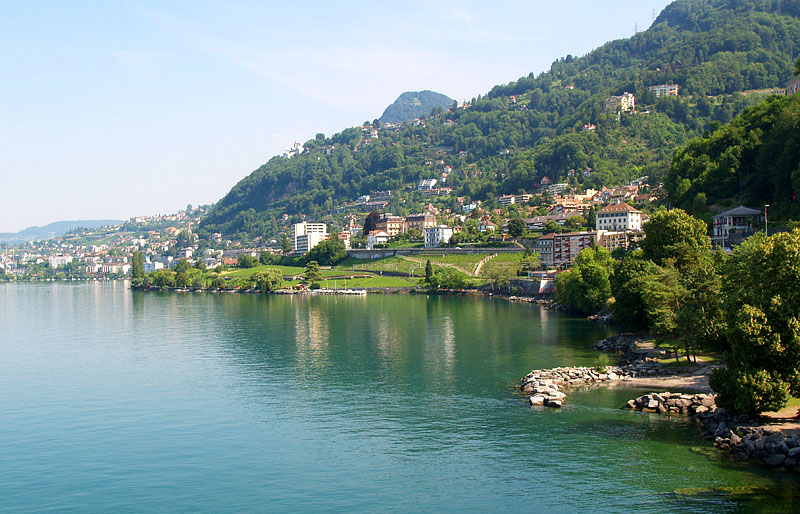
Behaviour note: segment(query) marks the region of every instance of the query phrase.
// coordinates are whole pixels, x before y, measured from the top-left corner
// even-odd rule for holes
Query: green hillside
[[[447,109],[453,105],[454,101],[445,95],[431,91],[426,90],[418,92],[404,92],[390,105],[385,110],[379,120],[383,123],[398,123],[409,122],[430,115],[433,111],[438,109],[443,110]]]
[[[533,192],[543,177],[593,187],[617,185],[646,174],[656,180],[666,177],[675,149],[729,121],[746,108],[760,102],[792,76],[794,59],[800,54],[800,0],[768,1],[678,0],[664,10],[649,29],[628,39],[611,42],[580,58],[569,56],[555,61],[549,71],[493,88],[486,96],[475,98],[468,107],[429,115],[421,125],[407,124],[398,128],[352,127],[328,138],[321,135],[305,144],[307,151],[291,159],[273,158],[241,181],[216,205],[199,229],[234,235],[273,235],[279,228],[274,220],[282,214],[323,219],[360,196],[389,188],[396,193],[387,208],[399,213],[416,210],[427,201],[414,187],[421,178],[441,178],[446,165],[449,169],[446,186],[454,189],[451,196],[438,199],[443,204],[455,195],[476,199],[491,199],[504,193]],[[606,98],[625,92],[636,94],[636,111],[618,114],[606,110]],[[648,85],[678,83],[680,95],[655,98]]]
[[[800,95],[776,96],[757,106],[747,110],[729,124],[704,137],[695,139],[677,153],[665,183],[669,198],[673,204],[697,215],[708,217],[706,205],[720,203],[724,208],[742,204],[760,207],[769,203],[771,216],[776,220],[800,219],[800,204],[797,200],[800,195]]]

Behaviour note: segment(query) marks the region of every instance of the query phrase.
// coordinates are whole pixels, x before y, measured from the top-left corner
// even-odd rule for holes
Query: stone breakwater
[[[764,427],[758,426],[758,422],[745,415],[736,415],[729,413],[722,408],[718,408],[697,414],[697,418],[702,424],[705,438],[712,441],[716,447],[729,453],[734,460],[741,461],[747,461],[762,464],[772,468],[783,468],[787,470],[800,470],[800,435],[787,435],[779,431],[772,431]]]
[[[610,382],[630,379],[636,372],[622,367],[609,367],[602,371],[595,368],[583,367],[561,367],[557,368],[534,370],[521,379],[520,390],[529,397],[530,405],[540,405],[552,407],[561,407],[567,395],[560,388],[564,386],[572,386],[590,383]]]
[[[651,393],[628,401],[625,407],[631,409],[646,412],[666,414],[666,413],[679,414],[699,414],[708,412],[712,412],[716,410],[716,395],[712,394],[690,394],[664,392],[660,393]]]

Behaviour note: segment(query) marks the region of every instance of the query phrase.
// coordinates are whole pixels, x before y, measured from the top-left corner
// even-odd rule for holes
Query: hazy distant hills
[[[69,231],[78,228],[93,228],[105,226],[119,225],[124,222],[121,220],[64,220],[51,223],[41,227],[37,226],[32,226],[15,233],[0,233],[0,242],[5,243],[22,243],[31,241],[48,239],[64,235]]]
[[[412,121],[417,118],[421,118],[428,115],[436,108],[447,109],[453,105],[454,101],[446,95],[428,90],[416,92],[404,92],[390,105],[385,110],[379,120],[384,123],[400,123]]]

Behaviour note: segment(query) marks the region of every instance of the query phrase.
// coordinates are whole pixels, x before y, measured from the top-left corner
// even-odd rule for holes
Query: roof
[[[711,218],[717,218],[727,216],[744,216],[759,215],[762,213],[758,210],[754,209],[740,205],[740,206],[716,215]]]
[[[609,213],[632,212],[641,212],[628,204],[624,202],[623,203],[610,205],[603,208],[598,211],[598,214],[603,213]]]
[[[797,75],[787,82],[786,85],[787,88],[796,83],[799,81],[800,81],[800,75]]]

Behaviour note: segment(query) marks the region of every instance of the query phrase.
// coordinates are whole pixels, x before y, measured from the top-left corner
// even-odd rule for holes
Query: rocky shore
[[[661,393],[651,393],[628,401],[625,407],[635,410],[646,412],[666,414],[700,414],[717,410],[716,403],[716,396],[713,394],[692,394],[663,392]]]
[[[706,439],[711,440],[716,447],[729,453],[734,460],[762,464],[772,468],[783,468],[787,470],[797,470],[800,463],[800,435],[787,435],[780,431],[771,430],[759,425],[759,422],[745,415],[737,415],[729,413],[722,408],[718,408],[697,414],[697,419],[703,424],[703,432]]]
[[[599,351],[620,354],[622,364],[603,368],[579,367],[563,367],[534,370],[521,379],[518,387],[532,406],[563,407],[570,387],[588,384],[605,384],[624,383],[634,386],[677,386],[681,388],[695,388],[698,383],[695,379],[702,378],[707,386],[706,375],[710,374],[713,366],[700,366],[681,368],[669,368],[658,362],[664,355],[647,340],[635,335],[628,334],[613,336],[597,342],[593,347]],[[653,392],[628,401],[624,408],[650,413],[693,416],[703,427],[703,435],[718,448],[730,454],[733,460],[757,463],[770,467],[796,471],[800,469],[800,435],[792,435],[760,426],[760,422],[745,415],[733,414],[716,405],[716,395],[712,393]]]

